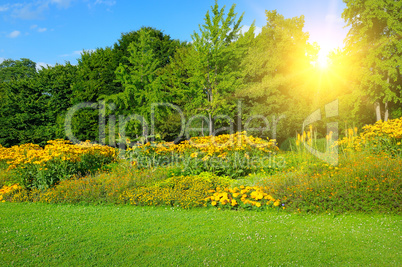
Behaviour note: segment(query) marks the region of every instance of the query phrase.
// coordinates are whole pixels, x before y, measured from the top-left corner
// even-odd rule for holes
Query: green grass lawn
[[[201,209],[185,210],[173,208],[122,206],[81,206],[28,203],[0,203],[0,266],[11,265],[67,265],[71,266],[84,265],[148,265],[152,266],[181,265],[190,266],[209,265],[215,266],[219,265],[232,266],[236,264],[249,266],[290,265],[357,265],[396,266],[402,262],[401,226],[402,216],[390,215],[299,215],[272,212],[222,211],[211,209]]]

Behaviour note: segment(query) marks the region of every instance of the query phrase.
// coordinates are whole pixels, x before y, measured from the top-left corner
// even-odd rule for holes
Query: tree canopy
[[[167,141],[175,141],[193,135],[220,134],[247,128],[254,135],[275,138],[280,142],[293,137],[300,132],[304,119],[319,108],[325,114],[324,106],[338,98],[340,127],[358,126],[378,120],[402,116],[402,78],[401,74],[402,56],[402,2],[389,0],[344,0],[346,7],[342,15],[350,29],[344,49],[333,51],[330,56],[330,67],[325,71],[316,67],[318,45],[309,42],[309,34],[304,29],[304,16],[286,18],[274,10],[265,12],[266,22],[259,34],[255,33],[254,22],[245,33],[242,23],[243,15],[236,14],[236,5],[219,7],[217,0],[206,13],[202,24],[191,36],[192,42],[177,41],[161,30],[150,27],[145,27],[125,33],[111,46],[82,52],[76,66],[68,62],[36,69],[36,62],[23,58],[17,60],[7,59],[0,64],[0,145],[7,146],[30,142],[42,144],[51,139],[66,138],[65,120],[70,117],[72,134],[79,140],[90,140],[113,145],[117,142],[124,142],[126,137],[132,140],[147,141],[158,136]],[[321,124],[313,125],[320,135],[325,135],[327,118],[322,117]],[[75,107],[80,107],[71,115]]]
[[[402,1],[384,0],[369,1],[363,0],[344,0],[347,6],[342,15],[350,29],[346,41],[346,50],[354,56],[359,58],[360,78],[359,88],[367,95],[375,106],[376,110],[377,120],[383,119],[387,120],[389,116],[389,105],[402,103],[402,80],[401,76],[402,54]],[[381,113],[381,106],[384,108]]]

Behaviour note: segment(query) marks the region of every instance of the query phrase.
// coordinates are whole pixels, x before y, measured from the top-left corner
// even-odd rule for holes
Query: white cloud
[[[55,5],[58,9],[62,8],[66,9],[70,7],[70,5],[73,0],[35,0],[28,3],[24,2],[25,3],[18,3],[10,5],[11,4],[0,6],[0,11],[5,11],[10,10],[11,15],[12,17],[26,20],[41,19],[45,17],[44,13],[49,10],[50,6]]]
[[[11,15],[15,18],[18,18],[26,20],[39,19],[43,19],[43,15],[44,11],[48,9],[48,3],[46,2],[37,2],[33,3],[25,4],[18,6],[16,6],[13,10]]]
[[[44,68],[53,67],[53,65],[48,63],[41,62],[37,62],[36,65],[36,70],[38,71],[42,69],[42,67]]]
[[[99,4],[103,4],[108,6],[112,6],[116,4],[116,1],[112,0],[96,0],[95,5]]]
[[[247,32],[250,28],[250,26],[248,25],[244,25],[240,30],[241,33],[243,34]],[[262,29],[261,27],[255,26],[255,28],[254,32],[255,36],[259,35],[261,33]]]
[[[1,57],[0,57],[0,65],[5,59]]]
[[[8,10],[10,6],[11,5],[8,4],[0,6],[0,12],[4,12]]]
[[[39,25],[31,25],[30,28],[32,30],[36,30],[40,33],[47,31],[48,29],[44,27],[43,28],[39,27],[37,26]]]
[[[94,52],[95,51],[97,50],[95,49],[85,49],[81,50],[73,51],[72,53],[59,55],[59,57],[72,57],[81,56],[81,55],[84,51],[90,53]]]
[[[67,8],[69,7],[72,0],[50,0],[50,3],[55,4],[57,4],[59,8]]]
[[[96,0],[96,1],[91,3],[91,1],[88,5],[89,8],[92,8],[96,6],[97,5],[104,5],[110,7],[115,5],[116,3],[116,1],[114,0]],[[109,9],[106,10],[110,11]]]
[[[14,38],[18,37],[21,33],[20,31],[16,30],[12,32],[7,36],[10,38]]]
[[[61,57],[70,57],[74,56],[81,55],[82,50],[78,51],[78,50],[76,51],[72,51],[74,52],[67,54],[63,54],[59,56]]]

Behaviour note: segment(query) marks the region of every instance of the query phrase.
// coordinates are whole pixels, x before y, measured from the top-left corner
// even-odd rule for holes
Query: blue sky
[[[0,62],[7,58],[15,59],[28,58],[42,65],[58,63],[62,64],[66,61],[76,64],[82,50],[89,50],[101,47],[111,46],[120,38],[121,33],[137,30],[143,26],[149,26],[162,30],[173,38],[191,42],[191,35],[203,21],[206,12],[214,4],[214,0],[149,0],[145,1],[133,0],[33,0],[29,1],[9,0],[0,0]],[[287,18],[305,15],[305,31],[310,32],[310,42],[317,42],[326,51],[342,46],[347,32],[344,21],[340,17],[345,5],[341,0],[219,0],[219,6],[226,5],[227,11],[235,2],[237,14],[245,13],[243,23],[246,27],[254,21],[257,27],[266,25],[265,10],[276,10]]]

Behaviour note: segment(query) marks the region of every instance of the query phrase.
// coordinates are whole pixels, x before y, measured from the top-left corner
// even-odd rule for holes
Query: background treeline
[[[6,60],[0,64],[0,145],[7,146],[25,143],[45,144],[47,140],[66,137],[64,122],[68,109],[79,103],[104,101],[105,133],[99,136],[99,109],[86,107],[75,114],[72,126],[74,135],[81,140],[90,140],[107,143],[120,142],[119,127],[125,126],[127,136],[134,140],[143,140],[151,135],[150,126],[151,116],[155,117],[155,134],[168,141],[174,140],[181,132],[182,118],[176,109],[166,106],[159,106],[151,115],[151,103],[170,103],[183,110],[188,128],[202,128],[202,131],[185,133],[191,135],[204,135],[228,132],[230,124],[234,129],[255,128],[250,134],[263,137],[273,137],[274,133],[280,143],[300,132],[305,118],[315,110],[321,109],[322,120],[314,125],[320,137],[326,135],[326,122],[337,121],[341,130],[351,127],[402,116],[401,99],[402,32],[401,1],[379,1],[347,0],[343,18],[351,27],[344,50],[334,51],[331,55],[331,66],[326,72],[311,64],[317,59],[318,46],[308,42],[309,34],[303,30],[305,17],[286,18],[274,11],[266,11],[266,24],[257,36],[254,25],[246,32],[241,32],[242,16],[237,16],[234,5],[228,10],[219,7],[217,3],[206,14],[203,25],[193,34],[191,43],[173,39],[162,31],[149,27],[122,34],[120,39],[112,46],[91,51],[83,51],[76,66],[68,62],[37,70],[35,62],[28,59]],[[324,105],[339,99],[339,116],[326,119]],[[188,123],[188,118],[199,116]],[[247,119],[254,115],[258,117],[252,120]],[[135,113],[138,117],[128,117]],[[262,118],[266,118],[269,128]]]

